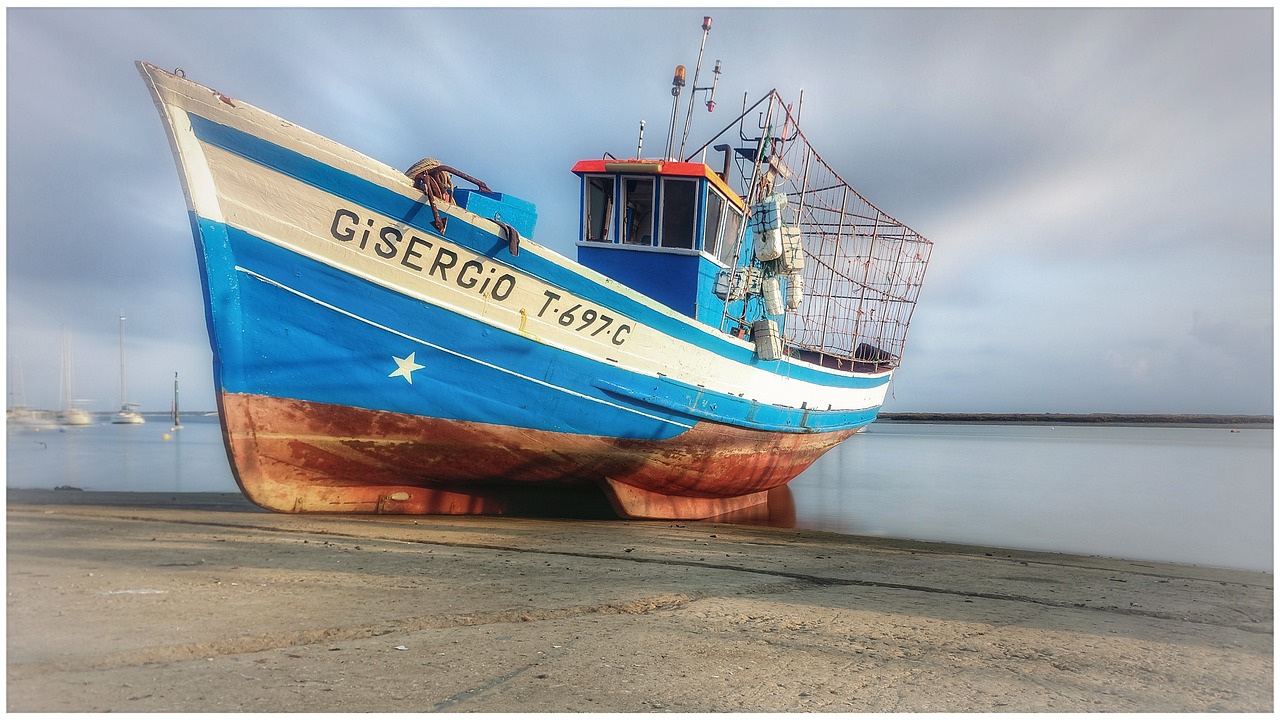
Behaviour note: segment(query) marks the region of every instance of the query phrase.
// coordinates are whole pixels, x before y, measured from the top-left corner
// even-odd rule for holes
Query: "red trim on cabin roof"
[[[605,165],[619,163],[647,163],[658,164],[661,168],[655,173],[645,173],[641,170],[631,170],[627,174],[654,174],[664,176],[707,178],[724,194],[741,209],[745,209],[745,202],[727,184],[722,178],[704,163],[667,161],[636,159],[591,159],[578,161],[571,170],[576,174],[600,174],[608,172]]]
[[[692,177],[708,177],[715,174],[703,163],[666,161],[642,159],[593,159],[579,161],[573,168],[573,173],[604,173],[606,165],[628,163],[638,163],[657,164],[661,168],[654,174]]]

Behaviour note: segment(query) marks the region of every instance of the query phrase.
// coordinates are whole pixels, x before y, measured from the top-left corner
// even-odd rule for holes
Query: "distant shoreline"
[[[994,413],[880,413],[876,422],[895,423],[1015,424],[1161,426],[1208,427],[1237,426],[1255,428],[1273,428],[1274,417],[1269,415],[1182,415],[1160,414],[1054,414]]]

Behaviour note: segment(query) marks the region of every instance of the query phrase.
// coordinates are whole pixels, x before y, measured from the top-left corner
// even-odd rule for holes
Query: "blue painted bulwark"
[[[533,239],[537,216],[536,207],[530,202],[502,193],[488,193],[467,189],[458,189],[453,192],[455,201],[459,206],[487,219],[503,222],[515,228],[523,237]]]

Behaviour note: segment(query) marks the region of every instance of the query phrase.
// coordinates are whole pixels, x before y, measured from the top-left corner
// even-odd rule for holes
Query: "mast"
[[[711,90],[706,103],[709,112],[714,110],[714,93],[721,70],[721,63],[717,59],[714,71],[713,86],[701,87],[697,85],[706,42],[712,23],[712,17],[704,16],[702,28],[703,33],[694,76],[693,87],[690,93],[688,107],[679,151],[675,157],[683,157],[693,111],[694,102],[699,91]],[[681,81],[683,78],[683,72],[681,72]],[[683,81],[679,85],[684,85]]]
[[[712,112],[715,106],[714,94],[721,70],[721,63],[717,59],[714,71],[715,77],[711,86],[701,87],[697,85],[706,42],[712,23],[711,16],[704,16],[702,27],[703,33],[694,76],[693,87],[690,93],[689,102],[678,152],[675,149],[675,138],[681,90],[686,86],[686,70],[684,65],[676,65],[671,91],[673,101],[666,148],[664,158],[668,160],[678,160],[683,155],[693,111],[693,106],[698,93],[710,91],[706,101],[707,111]]]
[[[121,410],[124,411],[125,407],[125,372],[124,339],[124,323],[126,318],[121,314],[119,317],[119,339],[120,361],[120,402]]]
[[[63,324],[61,333],[62,349],[60,384],[60,390],[62,410],[67,411],[71,409],[73,393],[73,370],[71,364],[71,340],[67,327]]]
[[[9,358],[9,371],[10,375],[9,386],[9,409],[22,408],[26,406],[24,390],[22,367],[21,360],[16,358],[16,367],[17,371],[15,383],[14,368],[15,358],[11,355]],[[15,403],[15,395],[17,400]]]

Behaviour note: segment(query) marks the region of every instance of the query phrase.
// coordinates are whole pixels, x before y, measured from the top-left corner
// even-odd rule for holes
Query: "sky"
[[[1273,413],[1274,25],[1272,8],[1214,9],[714,8],[703,67],[722,61],[716,112],[696,112],[690,134],[693,148],[733,119],[745,93],[753,101],[773,87],[793,101],[804,90],[803,128],[820,155],[865,197],[936,244],[903,359],[884,408],[887,412]],[[579,159],[634,155],[639,121],[647,121],[645,147],[658,155],[666,140],[672,69],[697,62],[703,8],[572,8],[206,9],[7,8],[6,15],[6,291],[8,403],[58,409],[62,328],[71,336],[75,394],[92,410],[116,410],[120,402],[120,315],[125,321],[127,399],[147,411],[168,411],[176,371],[187,410],[214,409],[212,364],[194,250],[178,175],[158,116],[133,62],[146,59],[402,169],[429,155],[539,207],[535,241],[573,258],[579,183],[569,170]]]

